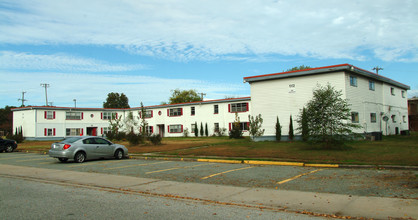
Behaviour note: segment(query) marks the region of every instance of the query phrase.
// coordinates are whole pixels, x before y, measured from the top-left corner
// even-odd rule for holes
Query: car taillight
[[[65,144],[63,148],[65,150],[71,147],[71,145],[67,144]]]

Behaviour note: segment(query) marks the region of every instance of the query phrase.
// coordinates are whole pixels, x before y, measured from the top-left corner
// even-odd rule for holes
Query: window
[[[218,105],[214,105],[214,114],[218,114],[219,112],[219,106]]]
[[[248,103],[233,103],[235,104],[230,104],[229,107],[229,112],[244,112],[248,111]]]
[[[67,128],[66,131],[66,136],[78,136],[82,135],[82,129],[80,128]],[[110,132],[110,129],[109,130]]]
[[[145,114],[144,118],[152,118],[153,116],[153,111],[151,110],[145,110]]]
[[[392,115],[391,118],[392,118],[392,122],[395,123],[396,123],[396,115]]]
[[[375,82],[373,81],[369,81],[369,90],[375,91]]]
[[[191,107],[191,115],[195,115],[195,107]]]
[[[170,109],[166,110],[168,111],[168,116],[181,116],[182,114],[182,108],[172,108],[174,109]]]
[[[102,119],[107,120],[109,120],[117,118],[117,113],[111,112],[103,112],[102,115]]]
[[[240,126],[240,130],[247,131],[249,130],[249,122],[242,122],[238,125]],[[229,123],[229,130],[232,130],[232,127],[234,123]]]
[[[56,130],[55,128],[51,129],[53,128],[45,128],[44,133],[45,136],[55,136]]]
[[[350,85],[356,87],[357,87],[357,77],[353,76],[350,76]]]
[[[79,120],[83,119],[83,113],[81,112],[66,112],[66,120]]]
[[[181,125],[169,125],[168,127],[169,133],[179,133],[183,132],[183,126]]]
[[[406,97],[405,92],[406,91],[401,91],[402,98],[405,98]]]
[[[370,117],[371,123],[376,123],[376,113],[370,113]]]
[[[214,123],[214,132],[219,132],[219,123]]]
[[[406,123],[406,116],[403,116],[403,123]]]
[[[103,127],[102,130],[102,134],[107,134],[105,133],[111,132],[111,128],[109,127]]]
[[[45,111],[45,119],[55,119],[55,111]]]
[[[351,115],[352,123],[359,123],[359,113],[357,112],[351,112]]]
[[[195,133],[196,129],[196,124],[191,124],[191,133]]]
[[[395,95],[395,90],[392,86],[390,89],[391,93],[391,95],[395,96],[393,95]]]
[[[153,126],[146,126],[146,133],[149,134],[153,134]]]

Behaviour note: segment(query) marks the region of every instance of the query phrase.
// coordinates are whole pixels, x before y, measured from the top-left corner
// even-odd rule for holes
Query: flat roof
[[[276,73],[261,75],[254,76],[244,77],[244,82],[249,82],[249,83],[261,81],[280,79],[293,77],[297,77],[310,75],[330,73],[340,71],[344,71],[364,76],[368,78],[375,79],[375,80],[385,82],[389,84],[397,86],[406,90],[410,90],[410,86],[401,83],[383,76],[360,68],[349,64],[341,64],[337,65],[306,69],[302,70],[291,71]]]
[[[121,111],[138,110],[142,108],[140,107],[128,108],[82,108],[68,107],[46,106],[26,106],[28,107],[24,107],[14,108],[10,110],[14,111],[29,110],[33,109],[50,110],[58,110],[79,111],[83,111],[81,110],[90,111]],[[184,103],[168,104],[162,105],[144,106],[144,108],[149,109],[164,108],[168,108],[181,106],[185,106],[196,105],[205,104],[222,103],[229,102],[246,101],[251,100],[251,97],[241,97],[237,98],[220,99],[212,100],[200,101]]]

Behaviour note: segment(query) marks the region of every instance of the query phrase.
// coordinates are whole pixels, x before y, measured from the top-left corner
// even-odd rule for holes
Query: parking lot
[[[4,164],[44,168],[69,170],[85,172],[104,173],[184,182],[190,182],[264,188],[293,190],[367,196],[373,196],[407,198],[418,198],[418,186],[417,179],[418,171],[410,170],[351,169],[303,167],[295,166],[268,166],[239,164],[180,161],[158,160],[127,159],[121,160],[100,160],[88,161],[80,164],[72,162],[62,163],[57,160],[46,155],[26,153],[1,153],[0,158],[0,164]]]

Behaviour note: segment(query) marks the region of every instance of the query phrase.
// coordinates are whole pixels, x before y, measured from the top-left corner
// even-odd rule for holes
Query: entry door
[[[93,127],[95,128],[92,128],[92,136],[97,136],[97,127]]]
[[[159,135],[162,137],[164,137],[164,127],[166,126],[162,125],[158,125],[159,131]]]
[[[102,157],[108,157],[112,155],[113,153],[113,147],[110,143],[103,139],[99,138],[94,138],[95,142],[95,147],[96,145],[95,151],[97,156]]]

